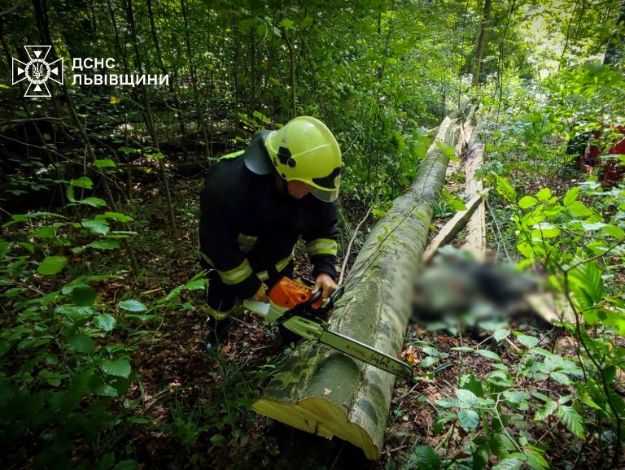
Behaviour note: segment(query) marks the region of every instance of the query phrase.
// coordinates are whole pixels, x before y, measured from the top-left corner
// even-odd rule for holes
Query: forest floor
[[[255,414],[248,408],[290,351],[275,349],[272,333],[258,318],[248,315],[239,318],[219,351],[206,351],[206,316],[200,291],[184,291],[176,307],[161,311],[162,324],[142,335],[132,361],[140,381],[128,393],[127,402],[135,404],[126,447],[145,468],[280,468],[321,469],[364,468],[378,469],[411,468],[414,446],[429,445],[447,459],[461,459],[467,456],[468,444],[464,430],[448,424],[443,430],[435,429],[440,408],[435,402],[444,397],[453,397],[460,376],[472,374],[480,379],[493,370],[491,361],[478,354],[466,354],[466,348],[493,346],[504,364],[513,365],[518,359],[519,346],[509,339],[495,344],[490,335],[479,332],[471,336],[428,331],[422,325],[410,324],[402,354],[404,359],[413,364],[416,373],[413,381],[397,380],[393,395],[384,448],[379,462],[368,462],[360,450],[337,439],[331,441],[302,432]],[[141,220],[146,230],[134,239],[142,261],[142,272],[133,280],[128,272],[106,290],[111,302],[130,287],[136,298],[147,304],[162,298],[172,289],[189,281],[200,269],[196,262],[197,204],[201,182],[197,180],[178,180],[173,189],[176,200],[179,236],[176,243],[158,228],[166,226],[165,213],[158,204],[157,189],[141,192],[150,195],[136,206],[142,208]],[[572,341],[555,329],[541,330],[530,325],[516,324],[514,330],[530,331],[541,338],[541,347],[572,353]],[[420,367],[421,360],[432,354],[437,355],[436,366]],[[552,449],[566,451],[558,442],[557,435],[552,433],[542,440],[552,441]],[[460,347],[465,351],[451,350]]]

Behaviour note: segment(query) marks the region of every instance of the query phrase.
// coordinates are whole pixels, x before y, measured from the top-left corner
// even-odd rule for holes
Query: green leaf
[[[125,214],[117,212],[108,211],[98,215],[94,218],[99,219],[105,219],[110,218],[122,223],[129,222],[133,220],[133,218]]]
[[[107,205],[106,201],[100,198],[94,197],[90,197],[77,201],[78,203],[91,206],[92,207],[104,207]]]
[[[494,334],[493,335],[494,339],[498,342],[500,342],[504,339],[510,334],[510,330],[503,328],[499,328],[501,329],[496,330]]]
[[[539,190],[537,194],[536,195],[537,199],[542,202],[546,202],[551,198],[552,194],[551,190],[548,188],[544,188],[540,190]]]
[[[120,308],[126,311],[135,313],[147,311],[147,307],[141,302],[137,300],[133,299],[121,301],[116,305]]]
[[[0,240],[0,259],[3,259],[6,255],[8,252],[10,247],[10,243],[6,241],[2,240]]]
[[[441,462],[440,458],[436,452],[432,447],[425,445],[418,446],[415,446],[412,450],[405,465],[406,468],[416,468],[420,470],[438,470],[441,466]]]
[[[537,200],[537,199],[531,196],[525,196],[519,200],[518,204],[521,209],[527,209],[536,205],[538,201]]]
[[[72,336],[68,339],[68,343],[70,350],[81,353],[93,353],[95,349],[95,344],[92,338],[83,333],[79,333]]]
[[[522,391],[514,391],[508,390],[503,392],[503,397],[510,403],[515,404],[519,404],[525,401],[529,400],[530,396],[528,392]]]
[[[90,306],[94,303],[97,296],[97,292],[89,285],[78,285],[72,289],[70,296],[72,303],[78,306]]]
[[[533,348],[538,344],[539,340],[538,338],[532,336],[524,335],[523,334],[516,337],[517,341],[522,345],[529,349]]]
[[[102,235],[106,235],[111,230],[108,224],[105,220],[99,219],[84,219],[81,221],[81,225],[86,228],[91,232],[95,234]]]
[[[478,354],[487,359],[499,362],[501,362],[501,359],[498,354],[495,353],[489,350],[485,350],[481,349],[476,351]]]
[[[534,448],[524,448],[523,450],[527,458],[526,462],[529,468],[533,470],[545,470],[549,468],[549,464],[544,457],[543,454]]]
[[[624,240],[625,238],[625,230],[617,226],[610,224],[606,224],[608,225],[603,226],[601,230],[602,234],[612,237],[618,240]]]
[[[95,160],[94,161],[94,166],[98,167],[99,168],[108,168],[115,167],[117,166],[115,162],[113,160],[109,159],[97,159]]]
[[[69,261],[67,257],[61,256],[49,256],[44,259],[39,265],[37,270],[39,274],[48,275],[53,275],[58,273],[64,269],[68,265]]]
[[[577,201],[573,201],[567,208],[568,210],[574,217],[587,217],[592,215],[592,211],[585,205],[581,202]]]
[[[557,401],[549,400],[548,402],[536,411],[534,418],[535,421],[542,421],[554,413],[558,407]]]
[[[116,389],[110,385],[108,384],[100,384],[95,390],[95,394],[99,396],[109,397],[114,398],[118,397],[118,393]]]
[[[506,458],[501,460],[498,464],[492,467],[492,470],[517,470],[523,467],[524,461],[518,458]]]
[[[70,181],[70,185],[74,187],[78,187],[86,189],[92,189],[93,187],[93,183],[91,179],[87,176],[83,176],[77,179],[73,179]]]
[[[452,160],[456,158],[456,153],[454,148],[440,141],[436,141],[435,144],[436,148],[444,155],[447,157]]]
[[[463,409],[458,412],[458,420],[462,428],[467,432],[472,432],[476,430],[479,424],[479,416],[477,412],[471,409]]]
[[[438,357],[431,356],[427,356],[427,357],[420,361],[419,366],[426,369],[429,368],[435,364],[439,361]]]
[[[97,327],[104,331],[108,332],[113,330],[116,324],[116,319],[112,315],[108,314],[103,314],[95,317],[95,323]]]
[[[569,377],[565,374],[561,372],[551,372],[550,374],[550,378],[559,383],[565,385],[570,385],[571,381]]]
[[[516,192],[514,188],[506,178],[501,177],[494,173],[490,173],[495,177],[495,188],[496,192],[506,199],[510,203],[514,203],[517,197]]]
[[[102,240],[96,240],[88,244],[87,246],[93,248],[103,250],[112,250],[119,249],[120,245],[118,241],[111,239],[104,239]]]
[[[563,204],[567,207],[576,200],[580,192],[580,188],[578,187],[574,187],[567,191],[567,192],[563,199]]]
[[[553,238],[557,237],[561,233],[560,229],[556,226],[550,223],[543,222],[533,226],[533,230],[531,233],[532,238],[536,240],[541,240],[544,238]]]
[[[582,418],[574,408],[570,406],[562,406],[557,410],[557,415],[569,431],[573,433],[577,437],[583,440],[585,436],[585,430],[583,424]]]
[[[107,360],[102,362],[100,367],[105,374],[118,377],[128,378],[131,372],[131,366],[128,360],[124,359],[118,359],[116,360]]]
[[[295,29],[295,26],[293,20],[286,18],[285,18],[281,20],[279,24],[281,26],[285,29]]]
[[[472,391],[467,389],[459,388],[455,392],[458,399],[459,399],[462,406],[468,408],[475,407],[479,405],[479,399]]]

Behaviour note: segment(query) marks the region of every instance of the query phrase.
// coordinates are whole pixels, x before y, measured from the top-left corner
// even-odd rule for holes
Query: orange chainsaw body
[[[298,305],[308,301],[312,296],[312,289],[304,284],[286,277],[282,277],[272,288],[269,292],[268,297],[274,304],[283,308],[292,309]],[[314,309],[319,308],[324,301],[320,298],[310,306]]]

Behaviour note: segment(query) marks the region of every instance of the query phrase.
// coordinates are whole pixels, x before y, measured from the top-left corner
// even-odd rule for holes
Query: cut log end
[[[357,424],[349,421],[346,410],[323,398],[317,397],[311,397],[292,404],[261,398],[252,405],[252,409],[258,413],[306,432],[330,439],[336,436],[362,449],[368,459],[375,460],[379,459],[380,451],[372,441],[367,431]]]

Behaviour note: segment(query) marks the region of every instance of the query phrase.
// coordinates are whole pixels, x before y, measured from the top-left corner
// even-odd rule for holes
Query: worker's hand
[[[259,288],[252,298],[254,300],[262,302],[266,302],[268,300],[267,293],[268,288],[266,284],[262,282]]]
[[[322,291],[322,299],[326,299],[338,288],[337,284],[329,274],[322,273],[317,276],[314,288],[313,293],[315,293],[320,290]]]

